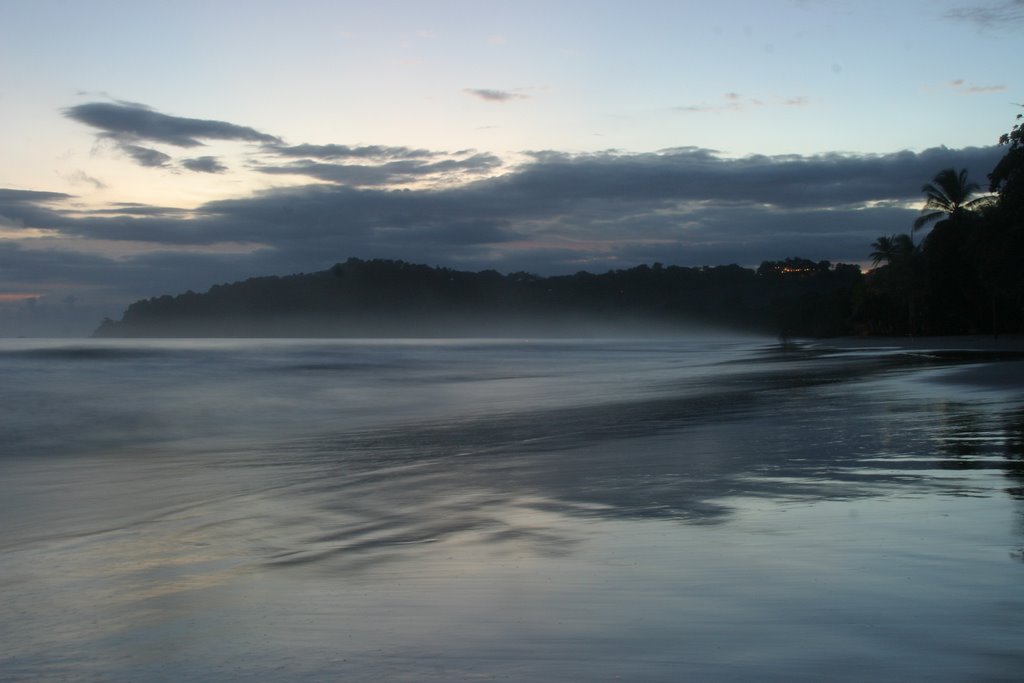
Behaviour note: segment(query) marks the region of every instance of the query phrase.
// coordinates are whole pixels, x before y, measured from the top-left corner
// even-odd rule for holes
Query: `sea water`
[[[1022,363],[907,351],[893,345],[780,344],[771,339],[707,334],[636,340],[4,340],[0,354],[0,681],[319,680],[709,681],[722,680],[1019,680],[1024,665],[1024,399],[1016,382]]]

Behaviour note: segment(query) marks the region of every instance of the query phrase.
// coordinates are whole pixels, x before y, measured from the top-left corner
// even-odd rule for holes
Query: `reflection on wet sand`
[[[587,369],[598,359],[623,387],[618,395],[570,400],[582,379],[563,369],[572,345],[562,343],[563,363],[526,368],[531,384],[498,366],[520,346],[485,350],[467,366],[405,346],[395,364],[362,348],[358,383],[345,384],[349,367],[318,374],[328,357],[275,350],[263,372],[280,382],[250,384],[255,358],[241,353],[246,375],[218,370],[225,396],[237,397],[255,385],[278,393],[248,405],[253,416],[226,404],[228,431],[179,437],[178,413],[146,412],[147,423],[170,425],[160,438],[40,461],[37,444],[27,444],[23,457],[4,459],[0,572],[0,680],[150,680],[301,679],[456,680],[817,680],[1009,678],[1019,672],[1021,542],[1024,531],[1024,410],[997,384],[962,389],[965,374],[984,379],[992,365],[972,358],[834,349],[732,352],[664,376],[654,373],[642,347],[633,367],[618,354],[586,346]],[[357,397],[373,396],[364,368],[397,368],[389,381],[418,376],[392,416],[365,418]],[[261,421],[274,424],[281,409],[300,418],[271,439]],[[129,357],[134,372],[160,354]],[[201,372],[168,392],[176,401]],[[1001,375],[1020,371],[1016,361],[1000,361]],[[490,404],[481,399],[498,386],[508,391]],[[644,379],[628,387],[631,366]]]

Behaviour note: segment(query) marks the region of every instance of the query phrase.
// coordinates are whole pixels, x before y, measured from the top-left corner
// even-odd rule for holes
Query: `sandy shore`
[[[16,353],[1,354],[0,468],[0,681],[344,680],[431,681],[710,681],[1019,680],[1020,669],[1022,553],[1021,384],[1024,364],[986,338],[807,340],[788,353],[760,339],[638,342],[323,342],[242,340],[96,343],[102,353],[24,341]],[[955,384],[961,372],[984,386]]]
[[[968,351],[1024,353],[1024,335],[1002,335],[995,337],[988,335],[964,335],[960,336],[950,336],[890,337],[846,337],[817,340],[816,345],[844,348],[890,348],[905,349],[909,351]]]
[[[1020,389],[1024,394],[1024,335],[1002,335],[995,337],[984,335],[966,335],[939,337],[854,337],[819,340],[813,344],[818,347],[843,349],[904,351],[913,355],[959,366],[954,371],[943,373],[938,379],[945,383],[1003,390]]]

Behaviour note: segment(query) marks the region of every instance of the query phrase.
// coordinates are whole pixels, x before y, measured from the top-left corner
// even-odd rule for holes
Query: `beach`
[[[651,340],[198,340],[5,342],[0,363],[10,381],[0,389],[5,453],[0,459],[0,643],[0,680],[514,680],[518,681],[607,680],[1017,680],[1024,629],[1024,368],[1020,339],[825,340],[787,345],[754,337],[709,334]]]

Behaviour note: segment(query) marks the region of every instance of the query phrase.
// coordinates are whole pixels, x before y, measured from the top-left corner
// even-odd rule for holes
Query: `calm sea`
[[[1024,662],[1024,401],[1022,361],[996,361],[969,354],[909,353],[891,346],[786,346],[765,339],[710,334],[649,340],[0,340],[0,680],[49,681],[315,680],[704,681],[1020,680]]]

